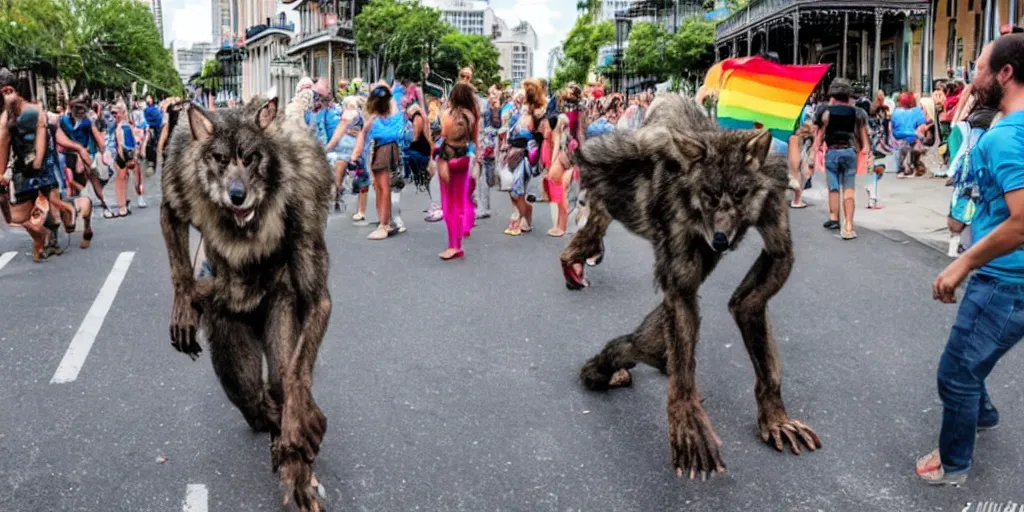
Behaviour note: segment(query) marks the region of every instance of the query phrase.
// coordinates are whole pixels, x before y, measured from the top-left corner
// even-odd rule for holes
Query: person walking
[[[393,177],[400,168],[401,155],[398,143],[403,134],[405,126],[405,117],[403,112],[398,109],[386,84],[380,84],[372,89],[366,104],[367,120],[354,145],[355,148],[362,148],[365,141],[369,141],[373,144],[369,164],[373,177],[373,186],[375,192],[379,226],[367,237],[372,240],[382,240],[404,228],[404,226],[392,226],[392,201],[391,190]],[[360,155],[359,151],[353,151],[349,161],[352,166],[357,165]]]
[[[454,85],[450,95],[448,111],[442,116],[442,133],[437,165],[441,186],[442,209],[445,213],[444,218],[448,233],[448,248],[439,255],[441,259],[446,260],[463,257],[462,240],[468,236],[474,216],[470,192],[471,168],[474,158],[473,149],[474,141],[479,138],[480,114],[477,106],[475,89],[467,80]]]
[[[965,482],[971,466],[977,431],[991,429],[999,425],[999,415],[986,388],[985,380],[1002,357],[1024,337],[1024,34],[1011,34],[999,38],[985,46],[977,62],[977,75],[972,85],[979,105],[998,108],[1005,117],[981,136],[971,153],[970,168],[976,174],[979,193],[978,207],[971,226],[976,243],[947,267],[933,283],[933,298],[946,304],[956,303],[956,289],[966,279],[968,283],[946,346],[938,365],[938,392],[944,406],[937,448],[917,461],[916,472],[926,483],[959,485]]]
[[[850,81],[840,78],[833,81],[829,89],[830,103],[822,109],[818,119],[819,129],[816,133],[811,155],[816,155],[823,141],[827,146],[825,161],[825,167],[829,190],[829,218],[823,226],[828,229],[840,229],[840,188],[842,191],[845,217],[840,236],[845,240],[856,239],[853,223],[855,200],[855,183],[857,164],[857,150],[864,151],[870,147],[867,112],[850,104],[853,91]]]

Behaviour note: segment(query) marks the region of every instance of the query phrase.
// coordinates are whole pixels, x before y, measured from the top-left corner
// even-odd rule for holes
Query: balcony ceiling
[[[284,29],[272,27],[262,31],[250,39],[245,41],[245,46],[249,48],[256,45],[259,42],[274,36],[282,37],[290,41],[293,35],[293,33]]]
[[[801,11],[834,10],[867,11],[873,12],[877,8],[881,8],[887,13],[912,12],[929,12],[932,2],[928,0],[752,0],[748,6],[735,12],[716,26],[716,41],[731,38],[751,28],[759,26],[771,20],[790,15],[794,12]]]

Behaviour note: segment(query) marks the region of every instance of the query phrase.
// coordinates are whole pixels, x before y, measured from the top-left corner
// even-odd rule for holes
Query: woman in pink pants
[[[468,236],[474,221],[474,214],[470,194],[471,165],[474,157],[472,150],[479,136],[479,110],[476,100],[475,88],[467,82],[461,82],[454,87],[450,95],[448,110],[442,115],[441,144],[438,155],[437,169],[441,182],[442,209],[448,233],[448,248],[439,255],[441,259],[448,260],[465,257],[461,242]]]

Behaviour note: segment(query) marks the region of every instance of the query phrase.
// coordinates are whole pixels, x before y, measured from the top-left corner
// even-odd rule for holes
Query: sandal
[[[519,221],[518,220],[514,220],[510,222],[508,228],[504,232],[504,234],[512,236],[521,236],[522,232]]]
[[[573,269],[573,264],[567,263],[563,261],[562,264],[563,275],[567,289],[574,291],[581,290],[589,286],[589,282],[585,279],[584,274],[585,268],[578,273]]]
[[[920,478],[930,485],[950,485],[957,486],[962,485],[966,482],[968,471],[959,471],[951,473],[947,473],[942,465],[939,450],[937,448],[928,454],[918,459],[916,463],[916,472]]]
[[[383,240],[389,237],[389,230],[379,227],[369,234],[367,238],[371,240]]]
[[[104,207],[103,216],[104,219],[111,219],[119,217],[119,213],[111,210],[107,207]]]
[[[808,204],[803,202],[797,203],[795,203],[791,202],[789,206],[794,209],[800,209],[807,208]]]
[[[460,249],[452,253],[446,258],[445,253],[449,252],[447,250],[439,255],[440,259],[445,261],[449,261],[455,259],[462,259],[465,255],[464,250]]]
[[[857,236],[856,232],[852,230],[846,231],[844,230],[841,234],[841,238],[844,240],[852,240],[857,238]]]

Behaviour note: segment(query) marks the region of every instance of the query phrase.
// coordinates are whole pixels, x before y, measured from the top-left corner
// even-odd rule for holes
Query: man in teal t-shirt
[[[1024,178],[1024,33],[1003,36],[986,46],[977,62],[977,76],[972,86],[979,105],[1000,109],[1005,117],[982,135],[971,154],[971,169],[977,178],[980,196],[972,226],[977,242],[943,271],[933,284],[934,299],[954,304],[956,289],[972,270],[977,272],[969,279],[957,317],[938,367],[938,391],[944,406],[938,448],[917,461],[917,474],[929,484],[963,484],[971,465],[977,431],[994,428],[999,422],[999,415],[987,392],[985,380],[998,361],[1024,337]]]

